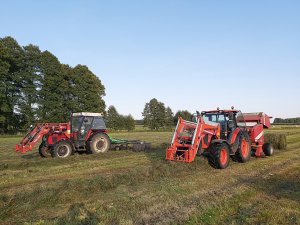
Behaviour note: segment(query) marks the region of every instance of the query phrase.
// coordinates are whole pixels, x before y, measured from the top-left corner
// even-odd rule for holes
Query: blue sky
[[[197,1],[189,0],[127,0],[95,1],[87,0],[43,1],[33,0],[21,1],[12,0],[1,2],[0,24],[0,37],[13,36],[21,45],[36,44],[43,50],[48,50],[58,57],[61,62],[69,65],[85,64],[101,79],[106,88],[105,100],[107,105],[115,105],[121,114],[132,114],[135,118],[139,118],[146,102],[155,97],[176,111],[180,109],[186,109],[192,112],[217,108],[228,108],[233,105],[244,112],[263,111],[275,117],[300,117],[300,1],[285,0],[226,0]]]

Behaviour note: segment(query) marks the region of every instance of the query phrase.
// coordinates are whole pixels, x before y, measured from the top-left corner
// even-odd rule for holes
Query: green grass
[[[165,148],[161,144],[171,142],[172,132],[150,132],[112,133],[112,137],[144,140],[152,143],[153,150],[145,152],[117,151],[112,151],[105,154],[95,155],[77,154],[67,159],[43,159],[39,157],[36,149],[24,155],[14,152],[14,146],[21,138],[10,137],[0,138],[0,224],[177,224],[300,224],[300,182],[300,129],[272,129],[268,132],[286,132],[288,146],[286,150],[276,150],[273,157],[258,159],[252,158],[250,162],[243,164],[230,161],[230,167],[225,170],[216,170],[210,167],[205,157],[198,157],[192,164],[169,162],[165,161]]]

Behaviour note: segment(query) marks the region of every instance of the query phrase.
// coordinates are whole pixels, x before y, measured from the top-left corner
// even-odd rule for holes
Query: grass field
[[[242,164],[231,161],[228,169],[222,170],[213,169],[204,157],[199,157],[192,164],[167,162],[164,159],[165,150],[161,144],[171,140],[172,132],[146,132],[120,133],[112,134],[113,137],[133,139],[141,139],[152,143],[153,150],[146,152],[112,151],[105,154],[95,155],[77,154],[67,159],[44,159],[39,157],[36,149],[24,155],[14,152],[14,145],[19,141],[20,137],[4,137],[0,139],[0,224],[7,224],[300,224],[300,128],[279,127],[273,128],[269,132],[283,132],[287,134],[288,146],[286,150],[276,150],[274,156],[268,158],[252,159],[247,164]]]

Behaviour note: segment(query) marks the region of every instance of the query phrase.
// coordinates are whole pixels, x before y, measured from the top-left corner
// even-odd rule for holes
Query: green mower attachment
[[[109,136],[109,138],[111,142],[111,149],[118,150],[131,150],[136,152],[139,151],[150,150],[151,148],[151,143],[145,142],[146,141],[134,140],[130,140],[115,138]]]

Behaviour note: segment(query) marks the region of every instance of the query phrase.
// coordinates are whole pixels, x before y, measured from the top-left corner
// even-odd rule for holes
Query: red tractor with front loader
[[[31,151],[36,143],[41,139],[43,139],[39,147],[39,152],[42,157],[56,157],[65,158],[71,155],[75,152],[86,151],[89,153],[102,153],[108,151],[111,143],[108,135],[107,134],[107,130],[101,113],[92,113],[82,112],[80,113],[73,113],[71,117],[71,121],[67,123],[40,123],[35,125],[26,135],[19,144],[16,145],[16,151],[24,153]]]
[[[269,143],[264,143],[264,139],[263,128],[270,128],[270,117],[263,113],[252,113],[244,114],[240,111],[233,108],[230,110],[219,110],[204,111],[200,114],[199,112],[193,116],[192,121],[188,121],[184,120],[180,117],[177,124],[171,145],[166,151],[166,160],[189,162],[193,162],[197,154],[207,156],[210,164],[214,167],[220,169],[226,168],[229,164],[229,158],[242,163],[249,161],[252,154],[258,157],[267,156],[271,156],[273,153],[273,146]]]
[[[39,152],[42,157],[54,157],[65,158],[76,152],[86,152],[91,154],[104,153],[111,149],[120,150],[126,149],[134,151],[143,151],[151,148],[151,144],[144,141],[136,140],[129,140],[113,138],[108,135],[108,131],[106,128],[105,122],[101,113],[79,112],[81,113],[72,113],[70,122],[66,123],[39,123],[32,127],[19,144],[17,144],[15,148],[17,152],[25,153],[33,150],[34,146],[42,139],[42,141],[39,147]]]

